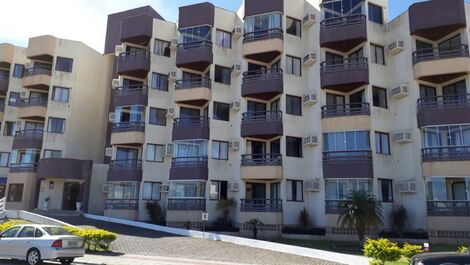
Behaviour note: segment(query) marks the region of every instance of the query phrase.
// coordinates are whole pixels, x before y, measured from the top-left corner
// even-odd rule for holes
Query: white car
[[[24,260],[30,265],[37,265],[41,264],[43,260],[58,260],[63,264],[71,264],[76,257],[83,257],[85,252],[84,245],[84,239],[73,235],[62,227],[46,225],[26,224],[12,227],[0,234],[0,257],[13,259]]]

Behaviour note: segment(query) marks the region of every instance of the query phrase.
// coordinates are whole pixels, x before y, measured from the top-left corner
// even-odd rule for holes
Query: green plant
[[[116,234],[105,230],[97,229],[86,229],[75,227],[68,226],[64,228],[74,235],[84,238],[85,244],[86,249],[92,251],[96,251],[98,247],[106,251],[109,250],[110,244],[117,239]]]
[[[372,265],[385,265],[386,262],[396,262],[401,258],[402,252],[396,243],[393,243],[386,239],[380,239],[376,240],[369,239],[365,242],[363,250],[365,256],[373,258],[373,261],[369,263]]]
[[[151,219],[151,222],[158,225],[166,225],[165,214],[161,208],[159,203],[157,202],[152,202],[150,201],[146,203],[146,207]]]
[[[222,213],[221,219],[217,218],[217,225],[224,227],[231,227],[233,226],[232,222],[230,218],[230,212],[233,207],[237,205],[234,199],[230,198],[231,199],[221,200],[217,201],[216,210]]]
[[[21,220],[10,220],[5,222],[1,224],[0,225],[0,232],[2,232],[12,227],[17,225],[28,224],[29,222]]]
[[[405,242],[401,250],[402,256],[406,257],[408,261],[410,261],[412,257],[424,251],[422,246],[418,245],[413,245]]]
[[[250,220],[249,221],[245,223],[249,225],[250,225],[253,233],[253,238],[256,239],[257,239],[258,231],[261,227],[259,227],[263,225],[263,224],[260,220],[255,218]]]
[[[469,248],[464,246],[460,246],[457,251],[459,253],[466,254],[464,253],[469,253]]]
[[[299,221],[302,227],[305,229],[308,227],[309,223],[310,222],[308,213],[305,207],[304,207],[302,211],[300,212],[299,217]]]
[[[391,217],[393,226],[396,227],[397,230],[399,234],[400,238],[403,238],[404,230],[405,225],[408,217],[406,208],[402,205],[395,206],[391,213],[390,216]]]
[[[351,229],[355,229],[358,235],[360,242],[364,243],[365,234],[368,229],[374,228],[383,225],[382,206],[375,198],[362,191],[352,191],[347,200],[339,203],[338,208],[339,212],[338,223],[341,227],[347,227]]]

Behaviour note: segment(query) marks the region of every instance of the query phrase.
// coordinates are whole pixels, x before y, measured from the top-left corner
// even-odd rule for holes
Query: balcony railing
[[[340,27],[347,26],[364,23],[367,21],[366,16],[362,14],[357,14],[355,15],[351,15],[347,16],[337,17],[325,19],[320,23],[321,27],[321,29],[331,29]]]
[[[172,158],[172,162],[171,167],[174,168],[178,168],[199,167],[207,167],[208,163],[208,157],[206,156],[196,156],[192,157],[176,157]]]
[[[181,43],[177,45],[177,51],[190,51],[204,49],[212,49],[212,42],[209,40],[204,40],[202,41],[197,41],[193,42]]]
[[[455,161],[470,160],[470,146],[449,146],[447,147],[431,147],[422,149],[422,158],[424,162],[439,161]]]
[[[7,71],[0,71],[0,80],[9,80],[9,72]]]
[[[331,151],[323,152],[323,162],[326,163],[332,162],[357,161],[372,161],[372,152],[369,150],[352,150],[348,151]]]
[[[48,66],[42,65],[40,66],[35,66],[31,68],[28,68],[24,69],[24,71],[23,76],[25,77],[29,76],[42,75],[46,75],[51,76],[52,72],[52,66]]]
[[[142,168],[142,162],[141,160],[133,159],[127,159],[125,160],[112,160],[110,163],[109,167],[109,171],[132,170],[141,170]]]
[[[267,69],[259,70],[247,71],[243,73],[243,82],[254,81],[268,80],[275,79],[283,79],[283,70],[279,68],[276,68],[272,69]]]
[[[206,199],[168,199],[167,206],[167,210],[178,211],[205,211],[206,209]]]
[[[470,201],[427,201],[427,208],[428,216],[470,216]]]
[[[117,86],[115,95],[117,96],[121,96],[140,95],[146,95],[148,91],[148,86],[146,85],[130,85],[128,86],[124,86],[118,87]]]
[[[4,112],[5,108],[5,102],[1,101],[0,102],[0,112]]]
[[[105,208],[108,210],[138,210],[139,208],[139,200],[137,199],[107,199],[105,203]]]
[[[20,100],[18,106],[19,107],[33,107],[38,106],[47,107],[48,99],[47,97],[34,97],[36,98],[22,99]]]
[[[347,116],[366,115],[370,115],[370,104],[368,103],[354,103],[350,104],[344,104],[330,105],[322,106],[321,111],[322,118],[340,117]]]
[[[125,52],[119,54],[119,60],[120,62],[124,62],[134,60],[149,60],[150,58],[150,51],[142,49],[138,49],[134,50]]]
[[[243,43],[244,42],[248,42],[261,40],[265,39],[278,38],[283,39],[283,35],[284,33],[283,29],[279,28],[271,28],[273,29],[268,29],[250,32],[244,33]]]
[[[16,131],[15,135],[15,139],[42,139],[43,137],[43,130],[41,129],[29,129],[27,130],[20,130]]]
[[[470,94],[463,94],[461,95],[447,95],[443,96],[427,97],[418,99],[418,111],[422,110],[435,109],[452,109],[464,107],[470,107]]]
[[[242,122],[256,122],[277,121],[282,121],[282,111],[258,111],[254,112],[247,112],[242,114]]]
[[[368,68],[368,59],[365,57],[359,57],[357,58],[352,58],[337,60],[325,61],[321,63],[321,74],[326,73],[337,72],[353,70],[367,70]]]
[[[244,154],[246,155],[242,155],[241,166],[282,166],[282,155],[280,154]]]
[[[325,200],[325,214],[337,214],[341,213],[339,206],[345,200]]]
[[[282,212],[282,200],[278,199],[241,199],[240,210],[242,212]]]
[[[175,118],[174,120],[173,127],[175,128],[184,127],[182,128],[195,127],[202,127],[209,126],[209,117],[205,116],[188,116],[190,117],[185,117]]]
[[[435,48],[421,49],[413,52],[413,64],[416,64],[420,62],[434,60],[445,59],[459,57],[470,57],[468,45],[464,44],[460,45],[450,46]]]
[[[12,163],[10,166],[10,172],[18,172],[16,173],[25,172],[36,172],[38,164],[36,163],[31,163],[23,162],[21,163]]]
[[[177,80],[175,85],[175,89],[177,90],[182,89],[186,89],[203,87],[211,89],[211,85],[212,83],[210,78],[196,78],[194,79],[187,79]]]
[[[112,132],[144,132],[145,130],[145,122],[121,122],[119,123],[114,123],[113,125]]]

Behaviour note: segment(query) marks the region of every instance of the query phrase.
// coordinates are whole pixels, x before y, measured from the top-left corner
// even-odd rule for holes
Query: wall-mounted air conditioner
[[[229,148],[233,151],[238,151],[240,148],[240,142],[238,141],[231,141],[229,144]]]
[[[403,51],[404,49],[404,41],[402,40],[395,40],[395,41],[391,43],[388,47],[388,52],[393,55],[395,55]]]
[[[416,181],[412,180],[408,180],[410,181],[403,181],[398,184],[398,188],[400,193],[413,193],[417,192],[417,186]]]
[[[302,23],[303,21],[303,26],[306,27],[310,27],[316,23],[316,15],[312,12],[310,12],[303,18]]]
[[[412,136],[411,132],[407,131],[403,132],[395,133],[393,136],[394,141],[398,143],[404,144],[407,143],[411,143],[412,141]]]
[[[235,26],[232,34],[232,37],[237,40],[238,39],[243,35],[243,28],[239,26]]]
[[[240,100],[234,100],[236,101],[232,102],[231,106],[231,110],[235,112],[238,112],[241,108],[241,104]]]
[[[173,118],[175,115],[175,108],[173,107],[169,107],[167,110],[166,117],[169,118]]]
[[[309,92],[303,96],[303,104],[305,105],[309,105],[309,106],[313,105],[317,103],[317,94],[314,92]]]
[[[120,56],[120,54],[125,52],[125,46],[123,45],[116,45],[115,48],[115,56]]]
[[[178,44],[178,40],[176,39],[172,39],[170,42],[170,49],[174,50],[176,49]]]
[[[233,65],[231,74],[234,76],[238,76],[241,72],[242,65],[240,64],[242,63],[237,63]]]
[[[169,185],[163,184],[160,186],[160,191],[163,193],[168,193],[170,188]]]
[[[305,190],[308,191],[320,191],[320,180],[318,179],[312,179],[314,180],[309,180],[305,181]]]
[[[165,156],[172,156],[173,154],[173,144],[171,143],[169,143],[165,145]]]
[[[316,54],[315,52],[312,52],[308,54],[303,58],[303,65],[306,66],[310,66],[316,63],[317,59]]]
[[[399,99],[408,96],[409,92],[408,89],[408,85],[406,84],[402,84],[396,87],[391,90],[391,97],[397,99]]]
[[[310,135],[308,136],[303,138],[303,142],[304,146],[313,147],[318,145],[318,136],[314,135]]]
[[[109,147],[105,148],[105,156],[108,157],[112,157],[113,153],[113,151],[112,147]]]
[[[235,182],[232,182],[228,183],[228,189],[229,191],[238,192],[239,190],[239,183]]]

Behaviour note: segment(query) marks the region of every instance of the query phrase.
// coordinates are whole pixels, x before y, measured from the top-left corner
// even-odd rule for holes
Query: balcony
[[[275,59],[279,57],[283,52],[283,37],[284,31],[280,28],[272,28],[274,29],[269,29],[245,33],[243,36],[243,56],[247,59],[249,59],[266,63],[271,63]]]
[[[145,141],[145,122],[122,122],[113,124],[112,132],[111,137],[111,145],[142,145]]]
[[[118,64],[117,71],[119,75],[124,75],[141,79],[145,79],[150,69],[150,52],[146,50],[136,50],[132,51],[126,52],[120,54]]]
[[[466,217],[470,216],[470,201],[427,201],[427,210],[428,216],[453,216]]]
[[[263,14],[271,12],[277,12],[284,13],[284,0],[245,0],[244,7],[245,7],[244,11],[244,15],[247,16],[251,16]]]
[[[18,110],[18,118],[24,119],[39,120],[45,120],[45,118],[47,114],[47,110],[48,98],[40,97],[36,97],[38,98],[21,99],[18,105],[19,109]]]
[[[334,90],[342,92],[349,92],[361,86],[369,84],[369,77],[368,60],[364,57],[359,58],[355,58],[331,61],[325,61],[321,63],[321,88]]]
[[[140,160],[128,159],[130,160],[112,160],[109,166],[108,174],[107,179],[109,181],[130,181],[141,182],[142,178],[142,161]]]
[[[4,102],[0,101],[0,121],[3,121],[4,118],[5,104]]]
[[[470,160],[470,146],[448,146],[444,147],[438,147],[422,148],[422,158],[423,162],[428,162],[451,161],[465,161]]]
[[[273,98],[278,95],[283,93],[283,69],[268,69],[266,70],[262,70],[248,71],[243,73],[242,92],[242,97],[248,97],[260,99],[265,100],[269,100]]]
[[[27,58],[34,60],[45,61],[52,63],[54,56],[56,52],[56,46],[57,40],[54,36],[48,35],[43,35],[45,36],[40,36],[29,39],[28,47],[26,50],[26,54]]]
[[[205,211],[206,209],[206,199],[168,199],[167,206],[167,210],[170,211]]]
[[[428,82],[440,84],[464,75],[470,72],[470,58],[468,45],[463,44],[455,46],[437,48],[423,49],[413,52],[413,67],[415,79],[423,80]]]
[[[5,96],[8,90],[9,86],[9,72],[7,71],[0,71],[0,95]]]
[[[409,15],[410,31],[411,35],[415,35],[434,41],[436,41],[461,28],[465,28],[466,26],[465,5],[463,0],[432,0],[413,4],[409,8]]]
[[[114,97],[114,106],[121,106],[140,105],[147,106],[148,102],[148,86],[144,85],[132,85],[128,86],[124,86],[116,88],[116,91]]]
[[[245,180],[282,180],[283,176],[282,161],[282,154],[246,154],[242,155],[241,166],[241,178]]]
[[[121,21],[121,41],[143,46],[147,46],[153,34],[153,17],[146,15],[139,15],[131,17],[125,18]]]
[[[195,157],[173,157],[170,172],[170,180],[208,180],[208,156],[197,156]]]
[[[352,130],[368,130],[371,128],[370,105],[369,103],[354,103],[350,104],[346,104],[330,105],[322,106],[321,110],[322,124],[322,131],[327,132],[337,131]]]
[[[105,209],[108,210],[138,210],[139,208],[139,200],[137,199],[106,199],[105,205]]]
[[[39,179],[44,179],[55,178],[53,179],[80,180],[87,181],[91,179],[93,164],[93,160],[83,160],[63,158],[49,158],[45,159],[40,159],[38,167],[38,175],[37,175]]]
[[[242,114],[241,135],[243,137],[252,137],[264,139],[270,139],[274,137],[283,135],[283,126],[282,111],[262,111],[260,112],[247,112]]]
[[[209,117],[203,116],[197,117],[183,117],[174,119],[173,126],[172,137],[172,141],[180,140],[203,139],[209,140],[210,132],[210,128]]]
[[[329,151],[323,153],[323,172],[324,178],[373,178],[373,173],[372,152],[369,150],[352,150],[350,151]]]
[[[242,212],[282,212],[282,200],[278,199],[241,199],[240,210]]]
[[[367,41],[367,20],[366,16],[362,14],[354,15],[324,19],[320,24],[320,46],[323,48],[328,48],[342,52],[347,52],[362,43]]]
[[[211,84],[212,84],[211,79],[207,78],[200,78],[196,79],[185,79],[176,81],[174,98],[176,103],[182,103],[192,105],[201,106],[205,105],[209,101],[210,101],[212,97]]]
[[[422,127],[432,125],[461,124],[470,123],[470,94],[465,94],[463,95],[451,95],[431,97],[421,98],[418,101],[418,113],[417,115],[418,127]]]
[[[10,164],[10,172],[13,173],[27,173],[36,172],[37,170],[37,163],[14,163]]]
[[[182,43],[178,44],[177,48],[176,59],[176,66],[178,67],[190,69],[196,71],[202,72],[206,70],[208,66],[212,64],[213,62],[212,42],[208,40],[201,41],[186,43]]]
[[[22,81],[22,86],[26,88],[44,90],[48,91],[51,83],[52,67],[53,66],[36,66],[34,67],[25,69]]]
[[[31,129],[29,130],[22,130],[16,131],[13,142],[12,149],[35,149],[40,150],[42,149],[43,137],[43,130],[37,129]]]

